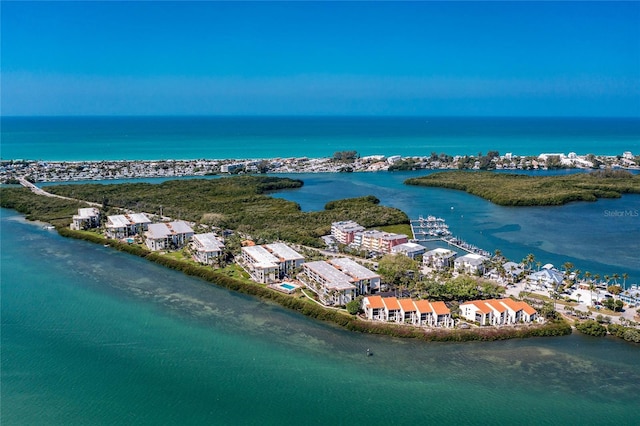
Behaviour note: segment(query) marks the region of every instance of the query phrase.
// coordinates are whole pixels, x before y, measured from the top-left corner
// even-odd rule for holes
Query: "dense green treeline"
[[[576,322],[576,329],[582,333],[585,334],[597,337],[602,337],[608,334],[618,337],[630,342],[640,343],[640,330],[632,327],[627,327],[616,324],[603,324],[595,320],[588,320],[583,322]]]
[[[61,226],[68,225],[71,221],[73,215],[77,214],[78,208],[87,207],[85,203],[57,198],[40,196],[33,193],[28,189],[23,187],[2,187],[0,190],[0,205],[1,207],[15,210],[25,215],[28,220],[37,220],[47,222],[57,226]]]
[[[300,188],[304,182],[295,179],[254,176],[238,176],[212,180],[198,179],[169,181],[159,184],[142,183],[65,185],[46,187],[49,192],[68,197],[101,203],[108,214],[111,207],[117,207],[172,217],[239,231],[251,235],[257,240],[270,241],[280,239],[317,247],[321,245],[320,236],[330,233],[331,222],[352,219],[366,227],[409,223],[408,217],[400,210],[379,205],[379,200],[372,196],[329,202],[326,211],[304,213],[296,203],[268,196],[269,191]],[[49,221],[53,218],[67,217],[67,225],[81,204],[53,198],[38,196],[25,189],[17,188],[2,188],[2,205],[41,220]]]
[[[634,175],[625,171],[614,171],[609,170],[558,176],[535,176],[487,172],[475,172],[461,171],[441,172],[422,177],[407,179],[404,184],[421,186],[438,187],[461,190],[486,199],[496,204],[507,206],[538,206],[559,205],[574,201],[594,201],[600,198],[618,198],[625,193],[635,193],[640,194],[640,175]]]

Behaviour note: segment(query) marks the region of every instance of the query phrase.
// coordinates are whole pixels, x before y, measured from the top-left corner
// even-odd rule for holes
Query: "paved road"
[[[101,204],[86,201],[67,197],[61,196],[47,192],[28,181],[22,177],[18,179],[21,185],[29,189],[33,192],[38,195],[57,198],[86,203],[87,204],[96,207],[101,207]]]

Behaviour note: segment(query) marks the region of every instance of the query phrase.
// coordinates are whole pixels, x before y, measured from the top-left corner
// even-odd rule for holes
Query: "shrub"
[[[577,330],[581,332],[592,336],[601,337],[607,335],[607,329],[596,321],[594,320],[588,320],[581,323],[577,323],[576,326]]]

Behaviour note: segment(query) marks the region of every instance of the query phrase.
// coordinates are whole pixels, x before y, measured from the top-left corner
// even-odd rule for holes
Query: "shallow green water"
[[[640,347],[615,340],[578,336],[485,343],[451,344],[428,344],[345,332],[260,301],[232,293],[107,248],[60,237],[25,221],[11,212],[2,209],[2,377],[2,424],[384,424],[428,424],[437,422],[475,424],[515,422],[519,424],[630,424],[636,415],[640,386]],[[369,347],[375,356],[364,356]]]

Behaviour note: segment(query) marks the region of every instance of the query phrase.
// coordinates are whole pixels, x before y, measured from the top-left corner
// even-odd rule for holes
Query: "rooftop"
[[[214,233],[205,233],[201,234],[197,234],[193,236],[193,239],[198,241],[201,245],[205,251],[217,251],[224,247],[224,245],[217,237]]]
[[[384,308],[384,305],[381,296],[369,296],[364,298],[365,302],[365,304],[368,304],[371,309],[380,309]]]
[[[275,256],[279,258],[283,261],[290,260],[297,260],[304,259],[304,257],[284,243],[274,243],[272,244],[267,244],[265,247]]]
[[[182,221],[176,221],[178,222],[160,223],[151,224],[148,226],[147,237],[153,239],[161,238],[165,238],[172,235],[193,233],[193,231],[189,225]]]
[[[263,267],[267,267],[271,265],[276,267],[280,260],[274,256],[267,250],[262,246],[248,246],[246,247],[242,247],[242,251],[246,253],[255,260],[255,263]]]
[[[351,282],[353,280],[348,276],[325,261],[316,261],[314,262],[308,262],[303,264],[303,267],[307,268],[324,278],[328,281],[327,288],[344,289],[356,288]]]
[[[353,278],[357,280],[379,278],[379,275],[365,267],[348,258],[335,258],[328,261],[331,265],[336,267],[346,274]]]

